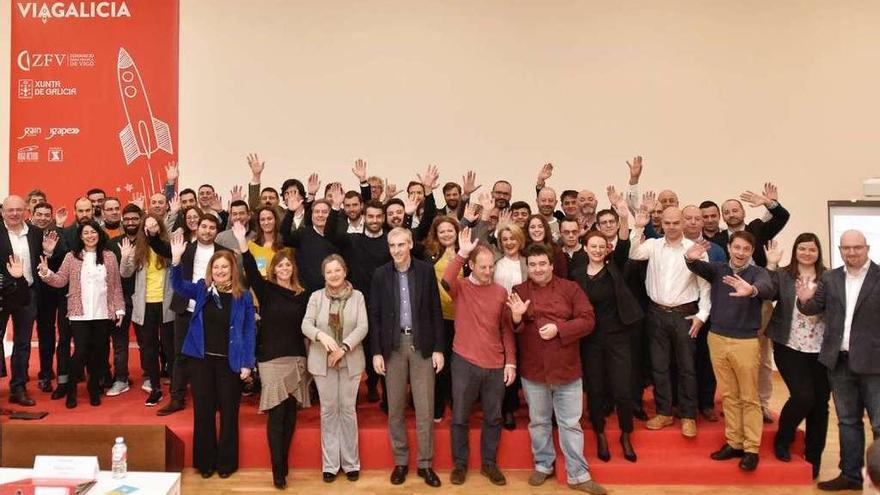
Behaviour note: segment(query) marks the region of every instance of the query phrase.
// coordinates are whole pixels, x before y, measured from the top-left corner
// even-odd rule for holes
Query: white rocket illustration
[[[168,124],[154,117],[140,73],[132,58],[124,48],[120,48],[118,56],[117,69],[119,90],[127,120],[127,125],[120,131],[119,136],[127,166],[140,156],[149,157],[159,149],[172,155],[173,147]]]

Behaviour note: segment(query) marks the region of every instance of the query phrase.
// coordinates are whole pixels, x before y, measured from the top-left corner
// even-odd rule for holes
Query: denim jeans
[[[880,438],[880,374],[860,374],[852,372],[847,361],[841,358],[834,369],[830,370],[829,375],[834,403],[838,419],[840,451],[840,469],[843,476],[849,480],[860,484],[863,482],[862,469],[864,464],[865,440],[863,416],[866,409],[875,439]]]
[[[553,441],[553,430],[550,417],[555,413],[559,429],[560,444],[566,461],[567,479],[568,484],[583,483],[591,479],[587,462],[584,453],[583,432],[580,423],[582,412],[582,379],[563,384],[546,384],[522,378],[522,384],[529,410],[529,431],[536,471],[547,474],[553,474],[556,453]]]

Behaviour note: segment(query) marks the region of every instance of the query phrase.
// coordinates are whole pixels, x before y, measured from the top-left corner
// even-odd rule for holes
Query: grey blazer
[[[326,293],[326,289],[322,289],[315,292],[310,296],[302,326],[302,332],[311,342],[308,354],[308,369],[311,374],[317,376],[326,376],[327,370],[327,353],[323,345],[317,339],[320,332],[329,333],[329,311],[331,302]],[[353,290],[352,294],[345,306],[343,313],[343,340],[351,349],[342,359],[340,366],[344,364],[348,369],[349,376],[353,377],[362,373],[365,368],[365,362],[364,353],[361,348],[361,343],[366,336],[368,327],[368,317],[363,294],[357,290]]]
[[[137,271],[134,262],[134,250],[131,255],[121,261],[120,268],[120,274],[122,278],[127,278],[135,275],[135,285],[134,292],[132,296],[132,322],[143,326],[146,302],[146,271],[145,267]],[[170,261],[165,271],[164,291],[164,295],[162,303],[163,314],[162,323],[174,322],[175,313],[171,309],[171,303],[174,294],[170,278],[171,265]]]
[[[870,262],[867,274],[857,298],[852,320],[849,347],[849,367],[854,373],[865,374],[876,374],[880,372],[880,333],[880,268],[874,262]],[[820,278],[815,296],[804,304],[797,302],[801,312],[807,315],[811,315],[824,312],[826,327],[819,359],[822,364],[831,369],[836,367],[842,342],[846,312],[845,267],[824,272]]]

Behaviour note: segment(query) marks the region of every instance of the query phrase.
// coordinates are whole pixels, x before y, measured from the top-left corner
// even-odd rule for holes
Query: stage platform
[[[802,434],[794,446],[792,462],[784,463],[774,459],[771,442],[777,425],[765,425],[759,468],[748,474],[738,469],[736,461],[717,462],[710,459],[709,454],[724,443],[723,420],[715,423],[698,420],[699,434],[694,440],[681,436],[678,422],[672,427],[657,431],[646,431],[643,422],[636,422],[633,442],[639,462],[631,463],[622,458],[616,416],[610,416],[606,430],[612,455],[611,462],[604,463],[596,457],[595,438],[585,420],[585,450],[594,478],[608,484],[754,485],[810,485],[812,467],[802,459]],[[136,349],[132,349],[131,364],[133,383],[132,390],[117,397],[103,397],[101,406],[93,407],[89,405],[85,387],[81,385],[79,406],[72,410],[65,409],[63,400],[51,401],[48,394],[37,391],[35,381],[28,388],[37,405],[31,409],[8,404],[8,387],[5,379],[0,392],[0,406],[50,412],[39,424],[106,425],[108,429],[120,424],[166,424],[187,446],[185,464],[190,467],[192,460],[192,405],[188,402],[186,410],[164,417],[156,416],[157,407],[149,408],[142,405],[147,395],[139,389],[141,381]],[[359,437],[362,469],[390,470],[393,464],[387,428],[387,418],[375,404],[363,401],[363,386],[358,407]],[[240,414],[240,467],[245,468],[271,468],[266,435],[266,416],[258,413],[258,395],[243,398]],[[319,405],[300,411],[291,451],[291,467],[320,470],[321,466]],[[527,423],[527,411],[523,408],[517,414],[517,430],[503,432],[499,452],[499,464],[504,469],[532,469],[532,462]],[[435,469],[451,469],[450,432],[450,415],[449,410],[435,429]],[[479,412],[475,412],[472,422],[470,466],[479,468]],[[410,408],[407,413],[413,461],[410,466],[415,466],[415,430],[413,412]],[[560,452],[557,462],[557,475],[564,482],[564,461]],[[31,359],[32,376],[36,375],[36,352]],[[165,397],[159,408],[168,402],[167,386],[162,386]],[[5,415],[0,421],[10,421]]]

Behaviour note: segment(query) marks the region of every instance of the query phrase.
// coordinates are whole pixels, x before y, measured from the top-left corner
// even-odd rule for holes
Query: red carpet
[[[716,423],[698,421],[699,435],[694,439],[686,439],[680,434],[679,425],[659,431],[649,431],[637,420],[633,443],[639,458],[637,464],[623,460],[616,420],[612,415],[606,431],[611,448],[612,460],[606,464],[595,457],[595,438],[589,429],[585,430],[586,455],[594,477],[602,483],[620,484],[804,485],[811,484],[811,466],[802,459],[802,434],[797,440],[792,463],[784,463],[776,460],[771,451],[775,425],[765,427],[759,468],[755,472],[745,473],[738,469],[736,461],[719,462],[710,460],[709,454],[724,443],[723,420]],[[192,440],[192,408],[163,418],[155,416],[156,409],[143,406],[146,395],[140,389],[140,377],[137,351],[132,349],[130,369],[134,372],[132,390],[118,397],[104,397],[101,407],[89,406],[84,384],[80,386],[80,405],[74,410],[64,409],[64,400],[50,401],[49,395],[36,391],[34,381],[29,388],[38,405],[29,409],[51,412],[41,422],[47,424],[107,424],[109,429],[115,424],[166,424],[189,446]],[[375,404],[362,402],[358,409],[362,469],[390,469],[393,465],[385,417]],[[257,413],[258,396],[243,398],[240,416],[240,463],[242,468],[270,468],[270,462],[265,430],[266,416]],[[318,405],[300,412],[291,450],[291,467],[321,469],[319,413]],[[526,413],[525,408],[518,413],[518,428],[512,432],[504,430],[499,451],[499,466],[509,469],[532,469],[532,463]],[[435,428],[435,469],[451,469],[449,415]],[[475,413],[471,433],[471,467],[479,467],[479,413]],[[412,455],[411,465],[415,465],[415,433],[412,410],[408,414]],[[559,479],[564,480],[564,460],[560,452],[557,462]],[[0,396],[0,403],[7,408],[8,388],[4,382]],[[37,356],[35,352],[31,360],[32,377],[36,375]],[[187,448],[186,464],[191,465],[191,449]],[[167,386],[163,386],[166,397],[160,407],[168,402]]]

